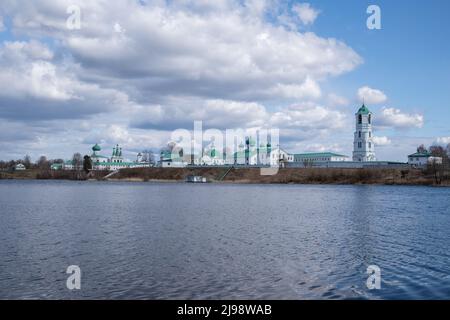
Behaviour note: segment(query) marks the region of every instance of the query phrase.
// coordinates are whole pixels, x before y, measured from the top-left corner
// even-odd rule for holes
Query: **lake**
[[[176,299],[450,299],[450,188],[395,186],[193,184],[173,183],[36,181],[0,180],[0,299]],[[81,290],[68,290],[66,268],[75,264],[81,268]],[[367,269],[372,264],[381,269],[381,288],[370,290],[366,287]]]

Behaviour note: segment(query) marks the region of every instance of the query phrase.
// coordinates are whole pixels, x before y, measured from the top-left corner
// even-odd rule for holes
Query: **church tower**
[[[362,162],[372,161],[376,161],[375,153],[374,148],[372,128],[372,114],[367,107],[363,104],[356,114],[356,130],[354,136],[353,161]]]

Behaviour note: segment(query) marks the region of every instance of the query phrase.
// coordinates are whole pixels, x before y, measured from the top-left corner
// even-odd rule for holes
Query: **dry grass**
[[[345,168],[280,168],[277,174],[270,176],[262,176],[259,168],[233,168],[221,183],[265,183],[330,184],[374,184],[397,185],[435,185],[434,176],[427,171],[416,169],[399,169],[377,168],[355,169]],[[204,167],[202,168],[142,168],[124,169],[112,177],[113,179],[135,181],[184,181],[188,175],[201,175],[211,182],[218,182],[228,168]],[[101,180],[109,173],[105,171],[95,171],[88,176],[83,172],[76,173],[72,171],[50,171],[28,170],[13,172],[0,172],[0,179],[55,179],[78,180],[96,179]],[[450,178],[448,177],[442,181],[442,185],[450,185]]]

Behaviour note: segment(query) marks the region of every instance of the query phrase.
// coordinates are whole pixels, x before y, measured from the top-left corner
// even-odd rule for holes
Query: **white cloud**
[[[382,146],[390,145],[392,141],[389,138],[385,136],[375,136],[374,135],[373,140],[375,144],[375,145]]]
[[[349,104],[349,100],[344,97],[332,93],[328,95],[327,99],[328,103],[332,106],[344,106]]]
[[[74,31],[66,29],[66,8],[74,2],[69,0],[52,1],[2,0],[0,6],[0,16],[8,16],[13,34],[29,40],[4,42],[0,47],[0,86],[9,88],[0,92],[0,118],[25,123],[44,122],[53,133],[49,134],[39,132],[41,139],[33,148],[55,146],[80,146],[88,141],[103,139],[107,145],[115,140],[136,147],[140,144],[153,145],[174,128],[191,127],[194,120],[202,120],[207,126],[219,128],[252,127],[278,124],[291,139],[299,139],[306,136],[324,136],[344,127],[345,115],[328,107],[305,102],[322,98],[321,84],[331,77],[351,71],[362,63],[362,58],[344,42],[331,38],[325,38],[310,32],[299,32],[298,25],[313,24],[318,12],[306,4],[299,5],[294,28],[279,25],[276,19],[268,19],[266,13],[276,12],[280,2],[248,0],[244,2],[238,0],[198,1],[150,1],[143,5],[133,0],[103,1],[78,0],[82,14],[82,29]],[[83,119],[69,128],[60,125],[55,119]],[[49,46],[34,39],[48,39]],[[287,107],[281,107],[291,104],[294,98],[297,104]]]
[[[54,1],[44,0],[23,6],[22,1],[7,2],[14,15],[14,27],[16,31],[55,37],[86,70],[86,74],[92,73],[112,81],[120,78],[124,87],[134,86],[150,97],[188,93],[201,96],[236,100],[250,100],[267,98],[267,92],[279,86],[295,93],[295,86],[302,86],[306,81],[310,83],[353,70],[362,60],[357,53],[339,40],[322,38],[312,33],[303,33],[279,27],[264,19],[259,13],[266,6],[256,7],[250,2],[248,7],[237,1],[208,1],[156,2],[142,6],[136,1],[123,1],[106,2],[80,1],[83,17],[82,29],[71,33],[60,20],[64,20],[60,13],[70,0],[62,0],[56,6],[62,10],[56,10]],[[127,33],[114,33],[114,20]],[[146,78],[145,82],[135,81]]]
[[[365,86],[358,89],[358,93],[357,93],[359,101],[363,102],[363,101],[368,104],[379,104],[384,102],[387,100],[387,96],[381,91],[380,90],[371,88],[367,86]]]
[[[84,82],[76,77],[77,66],[55,59],[55,54],[45,45],[34,40],[27,42],[5,42],[0,49],[0,86],[9,88],[0,92],[0,101],[3,105],[0,111],[0,117],[21,121],[76,118],[101,112],[110,111],[121,105],[128,103],[128,95],[115,89],[103,88],[100,84]]]
[[[299,144],[298,146],[302,151],[303,152],[341,152],[342,150],[341,146],[337,143],[333,144],[311,143],[313,144],[309,144],[303,145],[305,144]]]
[[[277,95],[288,98],[297,98],[295,99],[309,98],[316,99],[321,97],[321,90],[319,85],[313,79],[307,78],[301,85],[295,84],[276,84],[278,85],[269,91],[274,95]]]
[[[308,25],[314,23],[314,22],[319,14],[319,12],[320,11],[313,9],[309,3],[298,3],[300,4],[295,4],[292,9],[298,16],[304,25]]]
[[[3,17],[1,15],[0,17],[0,32],[2,32],[6,30],[6,28],[3,21]]]
[[[132,121],[131,126],[139,128],[158,128],[166,130],[172,130],[180,128],[192,129],[194,121],[203,121],[204,126],[220,129],[229,129],[238,127],[245,128],[258,126],[262,126],[266,123],[269,116],[264,106],[255,102],[247,102],[217,99],[210,99],[206,100],[185,97],[181,98],[171,98],[164,106],[158,105],[137,105],[133,107],[131,111]]]
[[[450,137],[438,137],[436,140],[436,144],[441,145],[446,145],[450,144]]]
[[[382,108],[381,116],[376,121],[377,125],[395,128],[398,129],[421,128],[424,123],[424,116],[419,114],[409,114],[401,112],[401,110],[393,108],[388,108],[384,107],[386,108]]]
[[[273,126],[281,128],[292,128],[315,131],[320,130],[330,130],[344,128],[346,119],[343,113],[318,105],[311,103],[304,103],[302,104],[292,105],[272,114],[270,124]]]
[[[17,62],[28,60],[49,60],[53,59],[54,55],[52,51],[45,45],[35,40],[30,40],[29,42],[23,41],[8,41],[4,42],[0,52],[3,60],[8,63],[13,64]]]

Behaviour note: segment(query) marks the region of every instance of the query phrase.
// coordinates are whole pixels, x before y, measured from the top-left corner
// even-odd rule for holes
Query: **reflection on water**
[[[0,298],[187,298],[309,299],[313,298],[326,299],[365,298],[386,299],[450,298],[450,188],[367,186],[238,185],[217,185],[36,181],[0,181]],[[82,272],[82,286],[80,291],[69,291],[66,287],[66,268],[70,265],[80,265]],[[373,264],[381,267],[382,283],[380,291],[366,289],[366,267]]]

